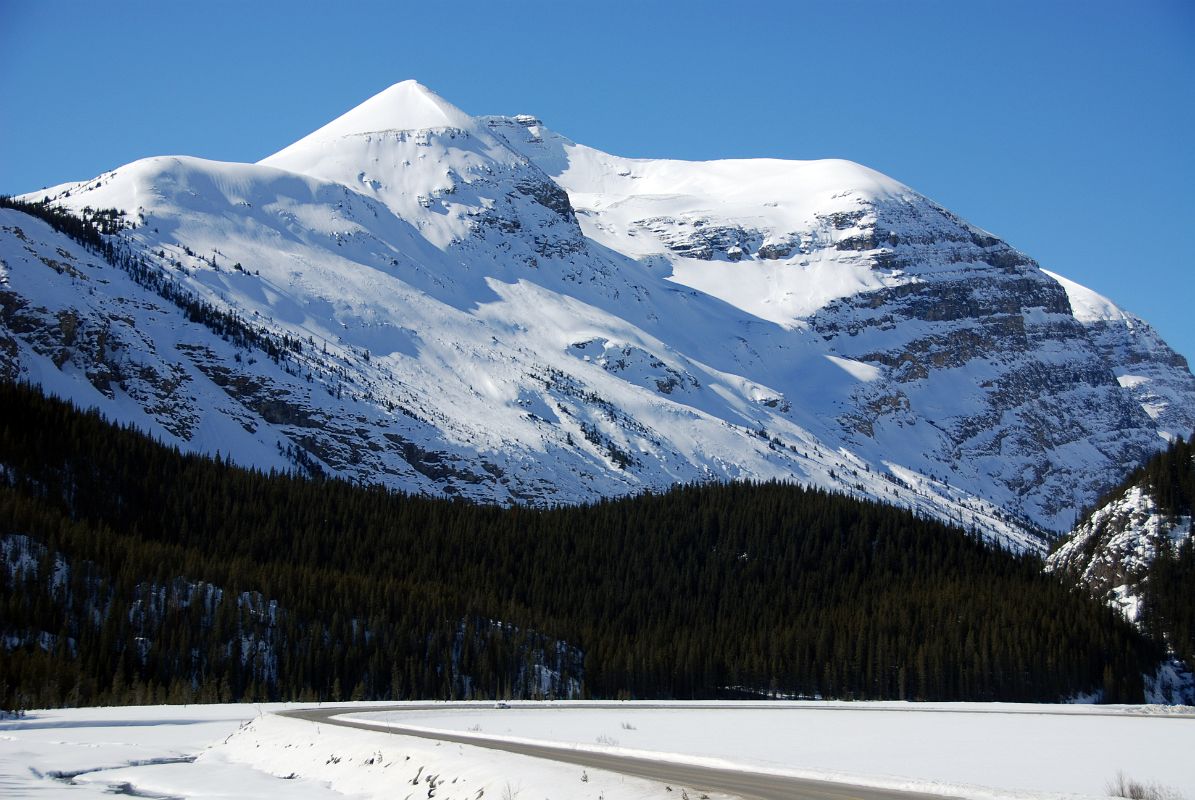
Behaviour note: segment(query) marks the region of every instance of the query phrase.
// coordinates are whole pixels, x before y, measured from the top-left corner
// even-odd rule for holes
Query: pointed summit
[[[350,135],[389,130],[411,130],[435,128],[471,128],[475,123],[470,116],[415,80],[407,80],[395,84],[372,97],[306,138],[337,138]]]
[[[325,143],[352,136],[384,131],[455,128],[472,129],[476,123],[472,117],[415,80],[406,80],[395,84],[370,98],[341,116],[260,163],[268,164],[284,154],[319,143]]]

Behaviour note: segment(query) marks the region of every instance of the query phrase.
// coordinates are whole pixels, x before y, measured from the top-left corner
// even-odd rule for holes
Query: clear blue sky
[[[1153,323],[1176,349],[1195,361],[1195,242],[1195,3],[1190,0],[1000,0],[840,0],[821,2],[518,2],[265,2],[121,2],[0,0],[0,193],[18,193],[89,176],[146,155],[183,154],[252,162],[284,146],[399,79],[416,78],[470,113],[531,113],[576,140],[620,155],[701,159],[731,157],[848,158],[890,174],[1003,238],[1047,267],[1089,286]]]

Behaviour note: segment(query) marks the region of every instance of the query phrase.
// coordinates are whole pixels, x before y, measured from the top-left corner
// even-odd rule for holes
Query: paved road
[[[387,724],[380,724],[333,718],[337,715],[392,711],[451,708],[452,704],[442,703],[428,706],[326,707],[277,712],[281,715],[320,723],[481,747],[619,773],[664,783],[678,790],[673,796],[679,797],[679,789],[701,792],[716,792],[757,800],[943,800],[943,796],[876,789],[845,784],[763,774],[577,750],[565,747],[508,742],[450,732],[429,732]],[[625,704],[611,707],[626,708]]]

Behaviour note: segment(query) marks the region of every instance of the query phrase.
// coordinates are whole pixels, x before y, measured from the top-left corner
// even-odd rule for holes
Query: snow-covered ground
[[[275,716],[269,712],[304,706],[293,704],[116,707],[35,711],[22,720],[0,720],[0,798],[85,798],[121,794],[160,798],[217,798],[325,800],[347,796],[390,798],[397,796],[430,797],[428,790],[437,784],[436,799],[483,797],[506,798],[541,796],[638,800],[661,796],[664,787],[651,782],[478,748],[443,745],[433,741],[335,727]]]
[[[0,798],[92,797],[109,796],[116,790],[145,796],[275,798],[279,795],[279,779],[253,768],[229,763],[211,748],[260,715],[289,706],[283,705],[224,704],[220,705],[111,707],[36,711],[19,720],[0,720]],[[285,797],[326,799],[340,796],[321,784],[295,780],[285,784]]]
[[[373,721],[487,737],[554,743],[609,752],[973,798],[1103,796],[1119,771],[1131,779],[1164,787],[1174,795],[1195,799],[1195,774],[1187,759],[1195,747],[1195,715],[1190,708],[1067,706],[999,704],[810,703],[617,705],[516,703],[506,711],[485,704],[420,707],[368,716]],[[432,787],[436,798],[525,797],[628,799],[669,796],[658,783],[469,746],[343,728],[268,714],[285,706],[216,706],[111,708],[34,712],[25,719],[0,722],[0,795],[7,797],[96,797],[118,787],[144,796],[195,797],[424,797]],[[77,773],[72,782],[51,776]]]

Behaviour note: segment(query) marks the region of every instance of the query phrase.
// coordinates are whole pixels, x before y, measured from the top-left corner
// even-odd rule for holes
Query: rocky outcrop
[[[633,223],[645,232],[655,235],[675,254],[682,257],[708,261],[716,259],[737,261],[758,251],[761,239],[760,232],[735,226],[719,225],[700,218],[693,219],[683,218],[659,217],[640,220]]]

